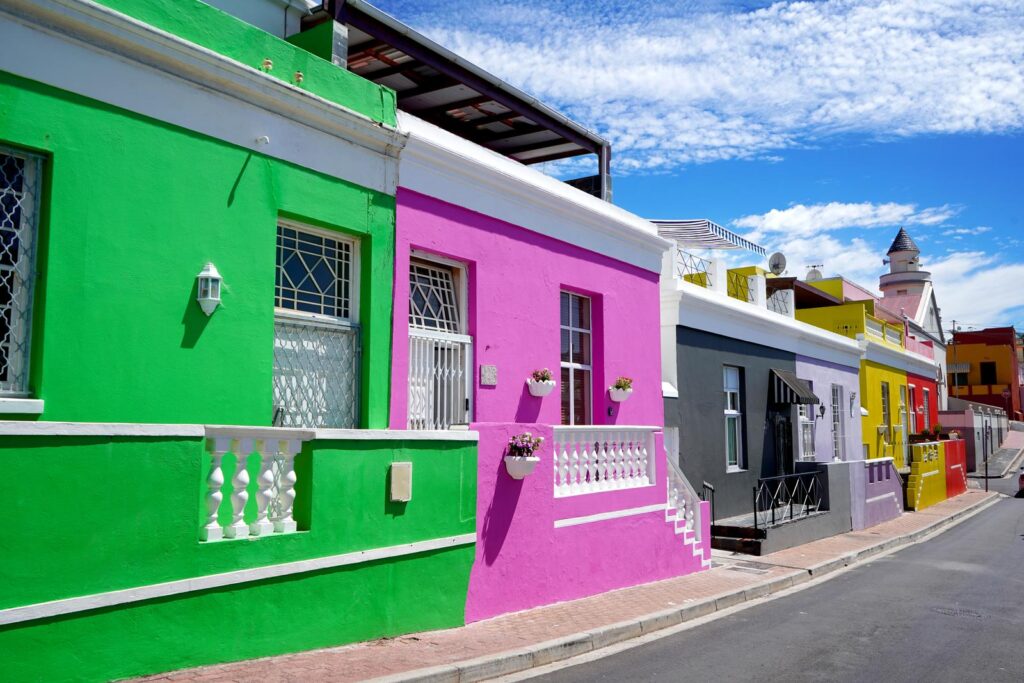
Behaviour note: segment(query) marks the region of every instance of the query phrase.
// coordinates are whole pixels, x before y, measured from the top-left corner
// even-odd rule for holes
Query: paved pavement
[[[1024,453],[1024,432],[1010,430],[1000,448],[990,456],[988,466],[989,478],[999,478],[1009,473],[1015,472]],[[985,479],[984,461],[976,462],[976,471],[967,476]]]
[[[807,681],[929,681],[934,683],[972,681],[1021,683],[1024,674],[1024,500],[1004,498],[990,508],[933,539],[852,568],[831,580],[612,656],[562,670],[533,680],[560,683],[576,681],[711,681],[782,680],[792,683]]]
[[[911,513],[864,531],[845,534],[758,558],[755,565],[746,556],[716,560],[716,567],[708,571],[500,617],[449,630],[424,633],[323,650],[196,669],[151,677],[145,680],[174,681],[257,681],[264,683],[291,681],[354,681],[387,676],[394,680],[477,680],[539,666],[657,631],[789,588],[863,558],[912,541],[996,501],[997,495],[973,490],[920,512]],[[784,621],[771,623],[758,638],[768,641],[785,631]],[[741,650],[747,643],[735,640],[733,647]]]

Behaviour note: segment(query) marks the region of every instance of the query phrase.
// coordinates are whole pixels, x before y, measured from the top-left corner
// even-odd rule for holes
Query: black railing
[[[715,511],[715,490],[713,485],[705,481],[702,484],[700,495],[701,500],[710,503],[710,514],[711,516],[710,523],[714,524],[716,520]]]
[[[768,309],[782,315],[790,315],[791,312],[787,292],[792,290],[784,290],[780,289],[774,291],[767,299],[766,305]]]
[[[754,523],[755,529],[769,527],[781,522],[793,519],[798,516],[806,516],[821,509],[823,488],[819,471],[810,472],[759,479],[757,486],[753,487]]]
[[[754,293],[750,283],[750,277],[734,271],[727,271],[727,294],[732,297],[748,303],[754,301]]]

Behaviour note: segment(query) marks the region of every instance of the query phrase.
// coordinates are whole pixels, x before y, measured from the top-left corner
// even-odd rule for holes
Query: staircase
[[[694,558],[699,558],[703,569],[711,568],[709,539],[701,539],[702,533],[700,499],[670,455],[666,459],[668,464],[666,516],[666,522],[673,525],[674,533],[682,538],[684,548],[689,548]],[[709,549],[705,555],[705,548]]]

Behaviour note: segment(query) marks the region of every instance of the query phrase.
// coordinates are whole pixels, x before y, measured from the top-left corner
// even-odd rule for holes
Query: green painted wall
[[[395,201],[389,196],[0,71],[0,142],[41,151],[49,157],[30,379],[33,395],[46,401],[42,420],[238,424],[267,425],[272,418],[273,311],[276,221],[282,215],[356,236],[361,240],[362,427],[386,427],[389,383],[368,379],[389,377]],[[214,262],[224,277],[223,306],[208,319],[195,304],[194,277],[208,260]]]
[[[396,123],[396,95],[391,89],[372,83],[301,48],[197,0],[97,0],[102,4],[122,13],[254,68],[261,68],[264,59],[270,58],[274,66],[269,74],[295,86],[294,74],[299,70],[303,75],[303,82],[298,86],[330,101],[347,107],[380,122],[392,125]]]
[[[7,499],[5,532],[0,539],[0,608],[16,606],[203,575],[475,532],[476,444],[472,442],[379,441],[319,441],[308,444],[297,460],[300,533],[249,540],[200,543],[201,505],[208,459],[200,439],[9,437],[0,444],[0,466],[18,486]],[[423,629],[449,627],[463,623],[466,592],[475,549],[468,546],[168,598],[0,628],[0,660],[5,661],[3,680],[101,680],[326,646]],[[386,489],[389,464],[394,461],[413,462],[413,499],[407,504],[389,504]],[[255,496],[250,496],[247,520],[254,516]],[[229,459],[225,474],[230,479],[234,465]]]

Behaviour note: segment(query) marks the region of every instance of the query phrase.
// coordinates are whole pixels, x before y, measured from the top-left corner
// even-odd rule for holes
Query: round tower
[[[887,253],[887,260],[889,267],[889,272],[881,276],[879,286],[884,296],[898,296],[919,295],[923,292],[925,283],[931,281],[931,274],[920,269],[920,250],[906,230],[901,227]]]

